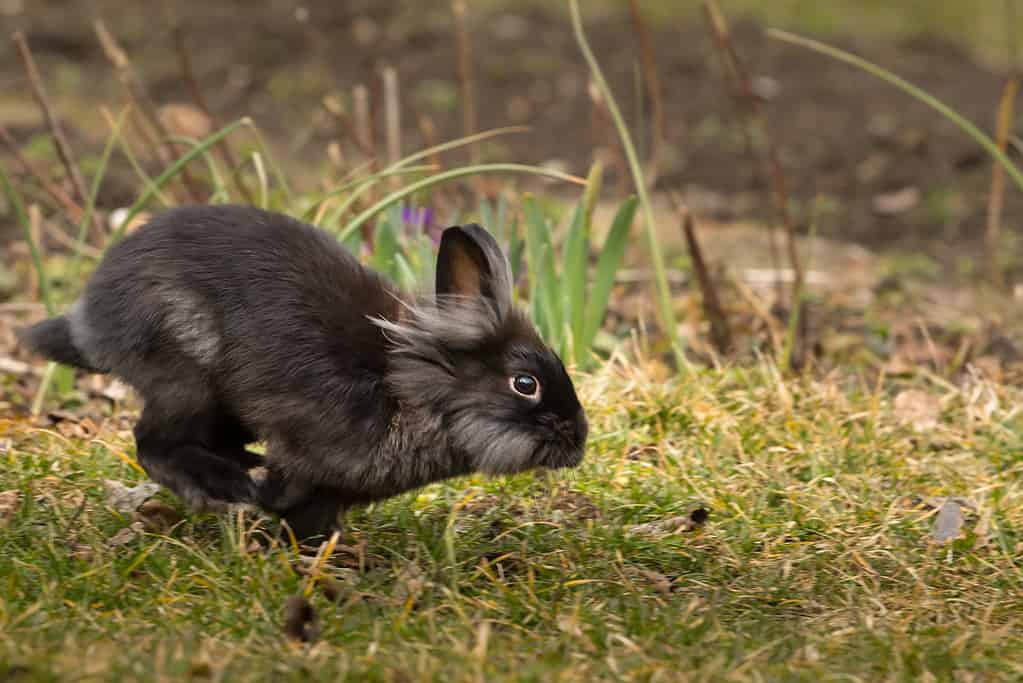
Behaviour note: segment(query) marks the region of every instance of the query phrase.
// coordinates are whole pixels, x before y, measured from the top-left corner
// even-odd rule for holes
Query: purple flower
[[[434,225],[434,212],[432,208],[428,207],[421,207],[415,208],[407,206],[402,209],[402,221],[407,232],[413,236],[421,232],[427,235],[431,239],[435,247],[439,245],[441,229]]]

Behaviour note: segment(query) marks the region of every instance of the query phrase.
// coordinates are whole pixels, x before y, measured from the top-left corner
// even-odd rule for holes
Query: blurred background
[[[749,329],[748,352],[774,323],[784,328],[793,298],[781,286],[793,280],[781,231],[790,223],[817,311],[802,321],[805,352],[843,361],[867,353],[885,363],[953,363],[964,354],[1016,362],[1014,286],[1023,274],[1023,248],[1017,242],[1021,195],[1009,181],[991,218],[992,157],[945,117],[872,74],[766,35],[766,28],[786,29],[856,53],[904,77],[994,136],[999,102],[1016,63],[1020,24],[1012,0],[869,1],[721,0],[720,9],[732,36],[722,45],[698,2],[586,0],[581,6],[585,28],[645,164],[673,288],[696,293],[678,208],[684,205],[695,219],[710,277],[729,289],[718,294],[739,332]],[[368,157],[408,153],[476,131],[525,124],[529,131],[494,137],[434,160],[450,166],[473,161],[534,164],[584,177],[595,159],[605,166],[599,225],[634,186],[605,101],[594,89],[564,4],[525,0],[404,3],[381,1],[164,2],[0,0],[0,18],[7,34],[23,31],[72,148],[90,177],[121,106],[142,91],[167,132],[198,139],[243,115],[254,119],[288,183],[297,191],[321,191]],[[73,196],[13,41],[0,39],[0,121],[7,135],[0,159],[25,197],[53,221],[61,206],[19,155]],[[140,133],[132,144],[137,159],[114,153],[96,198],[97,216],[133,204],[147,175],[152,178],[173,159]],[[653,297],[643,283],[650,263],[637,225],[616,294],[623,302],[608,329],[654,315]],[[23,299],[30,284],[27,252],[10,204],[0,204],[0,299]],[[434,198],[440,216],[502,191],[504,181],[489,179]],[[677,300],[683,333],[710,355],[708,323],[696,296]],[[575,201],[579,188],[563,183],[515,179],[515,190],[530,189],[545,201]],[[758,323],[741,291],[755,291],[776,321]],[[43,226],[43,242],[58,252],[66,240]],[[1020,155],[1013,125],[1004,143],[1011,159]],[[779,173],[784,184],[787,221],[775,201]],[[728,52],[739,58],[745,72],[736,77]]]

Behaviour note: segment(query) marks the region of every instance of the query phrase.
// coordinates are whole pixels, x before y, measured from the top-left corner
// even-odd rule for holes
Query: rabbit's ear
[[[451,295],[475,298],[484,297],[490,300],[502,320],[510,310],[512,290],[510,270],[507,258],[492,235],[476,223],[462,226],[449,227],[442,234],[436,269],[436,292],[438,296]]]

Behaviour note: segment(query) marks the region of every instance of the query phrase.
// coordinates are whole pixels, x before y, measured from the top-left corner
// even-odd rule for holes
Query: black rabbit
[[[238,205],[178,207],[164,212],[111,248],[69,312],[18,332],[23,343],[45,357],[86,370],[116,375],[139,391],[145,406],[135,430],[138,460],[152,479],[166,486],[196,509],[221,509],[228,503],[249,503],[281,515],[299,538],[309,539],[331,532],[344,507],[383,499],[426,484],[476,471],[493,474],[576,466],[583,458],[588,422],[563,364],[513,303],[508,262],[495,240],[479,225],[453,226],[443,233],[437,261],[435,297],[412,297],[362,266],[341,244],[322,231],[285,216]],[[265,458],[246,450],[247,443],[266,442]]]

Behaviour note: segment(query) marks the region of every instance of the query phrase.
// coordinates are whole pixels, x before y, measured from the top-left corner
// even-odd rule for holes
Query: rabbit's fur
[[[512,305],[509,266],[496,241],[478,225],[456,226],[444,231],[438,256],[435,296],[417,298],[402,293],[360,263],[330,235],[293,219],[249,207],[224,205],[169,209],[111,248],[69,312],[19,332],[24,343],[46,357],[87,370],[117,375],[138,391],[145,405],[135,431],[138,459],[149,475],[198,509],[218,508],[228,503],[250,503],[281,515],[301,539],[328,533],[345,506],[383,499],[426,484],[475,471],[495,474],[578,465],[583,455],[588,425],[571,381],[557,355],[543,343],[525,316]],[[532,387],[523,374],[536,379],[540,389],[527,397],[514,387]],[[265,441],[265,458],[246,450],[247,443]]]

